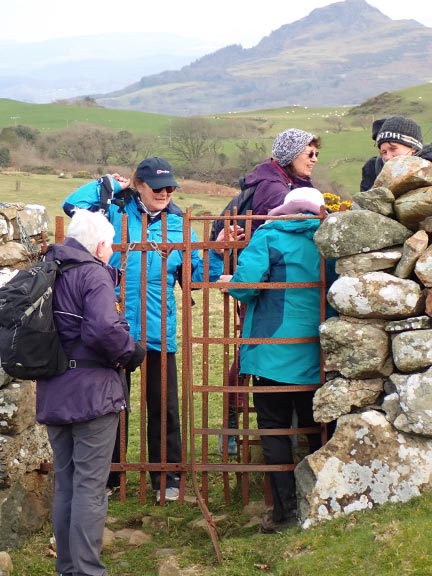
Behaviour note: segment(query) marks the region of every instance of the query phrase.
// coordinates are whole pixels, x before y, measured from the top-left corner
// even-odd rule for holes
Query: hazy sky
[[[257,44],[262,38],[281,26],[298,20],[308,15],[313,9],[333,4],[332,0],[272,0],[269,4],[247,0],[166,0],[158,2],[142,0],[74,0],[67,2],[56,0],[10,0],[2,3],[0,41],[36,41],[68,36],[90,35],[112,31],[115,43],[115,31],[160,32],[163,45],[163,33],[173,33],[189,38],[202,39],[215,44],[215,49],[235,43],[247,48]],[[368,0],[369,4],[377,8],[385,15],[393,19],[413,19],[432,28],[432,10],[426,0],[413,0],[398,2],[394,0]]]

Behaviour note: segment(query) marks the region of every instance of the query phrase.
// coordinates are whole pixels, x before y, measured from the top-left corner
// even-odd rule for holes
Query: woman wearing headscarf
[[[313,188],[311,176],[318,159],[321,142],[320,138],[313,134],[296,128],[290,128],[281,132],[275,137],[272,147],[272,156],[256,166],[254,170],[245,179],[245,188],[255,186],[251,210],[254,215],[267,215],[270,210],[282,204],[288,191],[301,187]],[[229,428],[237,428],[237,414],[242,405],[236,393],[229,393]],[[229,374],[229,385],[234,387],[237,383],[237,362],[232,363]],[[236,436],[228,436],[228,455],[237,455],[237,445]],[[263,223],[259,219],[251,221],[251,235]],[[244,310],[240,307],[240,322],[242,322]],[[219,440],[220,447],[219,451],[222,453],[222,436]]]

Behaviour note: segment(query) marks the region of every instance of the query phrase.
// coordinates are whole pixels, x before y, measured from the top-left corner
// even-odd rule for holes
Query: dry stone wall
[[[52,474],[42,474],[40,470],[41,462],[52,462],[52,455],[45,428],[35,421],[35,411],[36,386],[34,381],[22,381],[11,378],[0,367],[0,550],[18,546],[26,536],[39,529],[50,518],[53,483]],[[48,216],[45,208],[39,205],[7,204],[0,204],[0,287],[18,270],[28,265],[40,251],[42,242],[42,232],[46,231],[48,226]]]
[[[300,522],[305,528],[325,520],[388,502],[404,502],[432,487],[432,163],[416,157],[400,157],[387,162],[371,190],[355,194],[351,211],[330,214],[316,232],[315,239],[321,254],[327,258],[335,258],[338,278],[329,289],[328,300],[339,314],[320,325],[320,338],[325,362],[326,382],[316,393],[314,399],[314,416],[317,421],[337,423],[335,431],[328,443],[317,452],[305,458],[296,468]]]

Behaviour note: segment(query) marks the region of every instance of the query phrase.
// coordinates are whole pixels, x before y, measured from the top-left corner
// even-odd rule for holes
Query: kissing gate
[[[146,270],[148,251],[157,251],[162,259],[161,295],[162,299],[161,322],[162,344],[161,369],[161,463],[150,463],[147,457],[146,394],[146,362],[133,374],[131,399],[132,409],[129,426],[128,451],[126,455],[126,434],[124,413],[120,421],[121,437],[121,461],[112,465],[112,469],[121,472],[120,500],[126,502],[126,477],[131,471],[139,474],[140,503],[144,503],[148,495],[147,473],[155,470],[161,472],[161,505],[165,504],[166,472],[175,470],[180,476],[180,504],[184,501],[185,494],[193,489],[201,510],[208,523],[209,531],[219,562],[221,558],[217,542],[217,531],[207,507],[214,477],[221,479],[226,503],[230,501],[233,481],[240,488],[243,502],[247,504],[250,494],[250,474],[255,471],[265,474],[264,497],[267,504],[271,504],[271,496],[266,472],[272,471],[293,470],[296,464],[265,465],[259,456],[260,434],[291,435],[299,447],[305,435],[321,433],[322,444],[327,441],[326,426],[322,424],[309,428],[296,428],[258,431],[251,398],[252,388],[248,375],[237,376],[235,386],[229,386],[229,373],[232,362],[237,362],[238,347],[243,343],[300,343],[317,341],[318,338],[289,339],[261,338],[243,339],[241,335],[238,303],[226,293],[221,293],[220,288],[227,285],[209,281],[209,249],[224,247],[224,273],[229,273],[230,257],[236,263],[238,252],[246,246],[250,237],[251,220],[258,219],[263,221],[268,217],[246,214],[245,240],[214,242],[207,241],[191,242],[191,228],[202,228],[201,238],[209,238],[211,225],[216,218],[223,220],[227,236],[230,223],[235,226],[236,218],[226,212],[224,216],[193,216],[189,208],[183,215],[183,243],[167,243],[167,225],[166,214],[162,212],[162,238],[160,243],[144,241],[132,244],[128,242],[127,227],[127,216],[123,215],[122,242],[113,246],[113,250],[121,252],[122,269],[130,251],[141,251],[142,271]],[[163,343],[166,332],[167,262],[171,250],[182,250],[184,255],[181,283],[181,289],[177,287],[178,324],[177,331],[179,347],[177,355],[178,360],[182,447],[181,462],[167,462],[167,427],[166,350]],[[242,284],[245,288],[282,289],[315,287],[321,290],[321,321],[325,320],[326,288],[324,259],[321,260],[321,282],[306,284],[278,283]],[[192,282],[190,277],[191,253],[193,249],[201,251],[203,259],[203,282]],[[253,393],[315,390],[318,385],[283,386],[253,386]],[[146,276],[142,274],[141,282],[142,338],[145,346],[146,322]],[[228,393],[233,393],[237,399],[236,428],[229,427]],[[64,238],[64,218],[57,216],[55,241],[60,244]],[[237,437],[237,453],[234,457],[228,453],[228,436]],[[124,301],[125,273],[120,284],[120,300]],[[143,215],[142,238],[146,238],[147,220]],[[321,385],[324,381],[324,373],[321,365]],[[309,218],[297,214],[294,218]]]

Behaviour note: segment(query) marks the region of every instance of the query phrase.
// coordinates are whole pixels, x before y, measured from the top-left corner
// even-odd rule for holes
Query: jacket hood
[[[264,225],[257,229],[256,233],[265,228],[266,229],[270,228],[291,234],[294,233],[304,234],[311,238],[313,236],[320,225],[320,218],[311,218],[309,219],[298,219],[288,220],[282,219],[267,221]]]
[[[284,180],[283,174],[273,165],[271,157],[260,164],[256,166],[254,170],[246,177],[245,182],[247,187],[253,186],[257,184],[262,181],[273,182],[280,182]],[[286,176],[286,180],[288,180],[288,176]]]
[[[82,264],[88,262],[95,263],[108,270],[116,286],[119,282],[120,278],[120,272],[118,269],[104,263],[92,255],[83,245],[73,238],[66,238],[63,244],[55,244],[49,245],[45,257],[47,261],[58,260],[64,262],[78,263]]]

